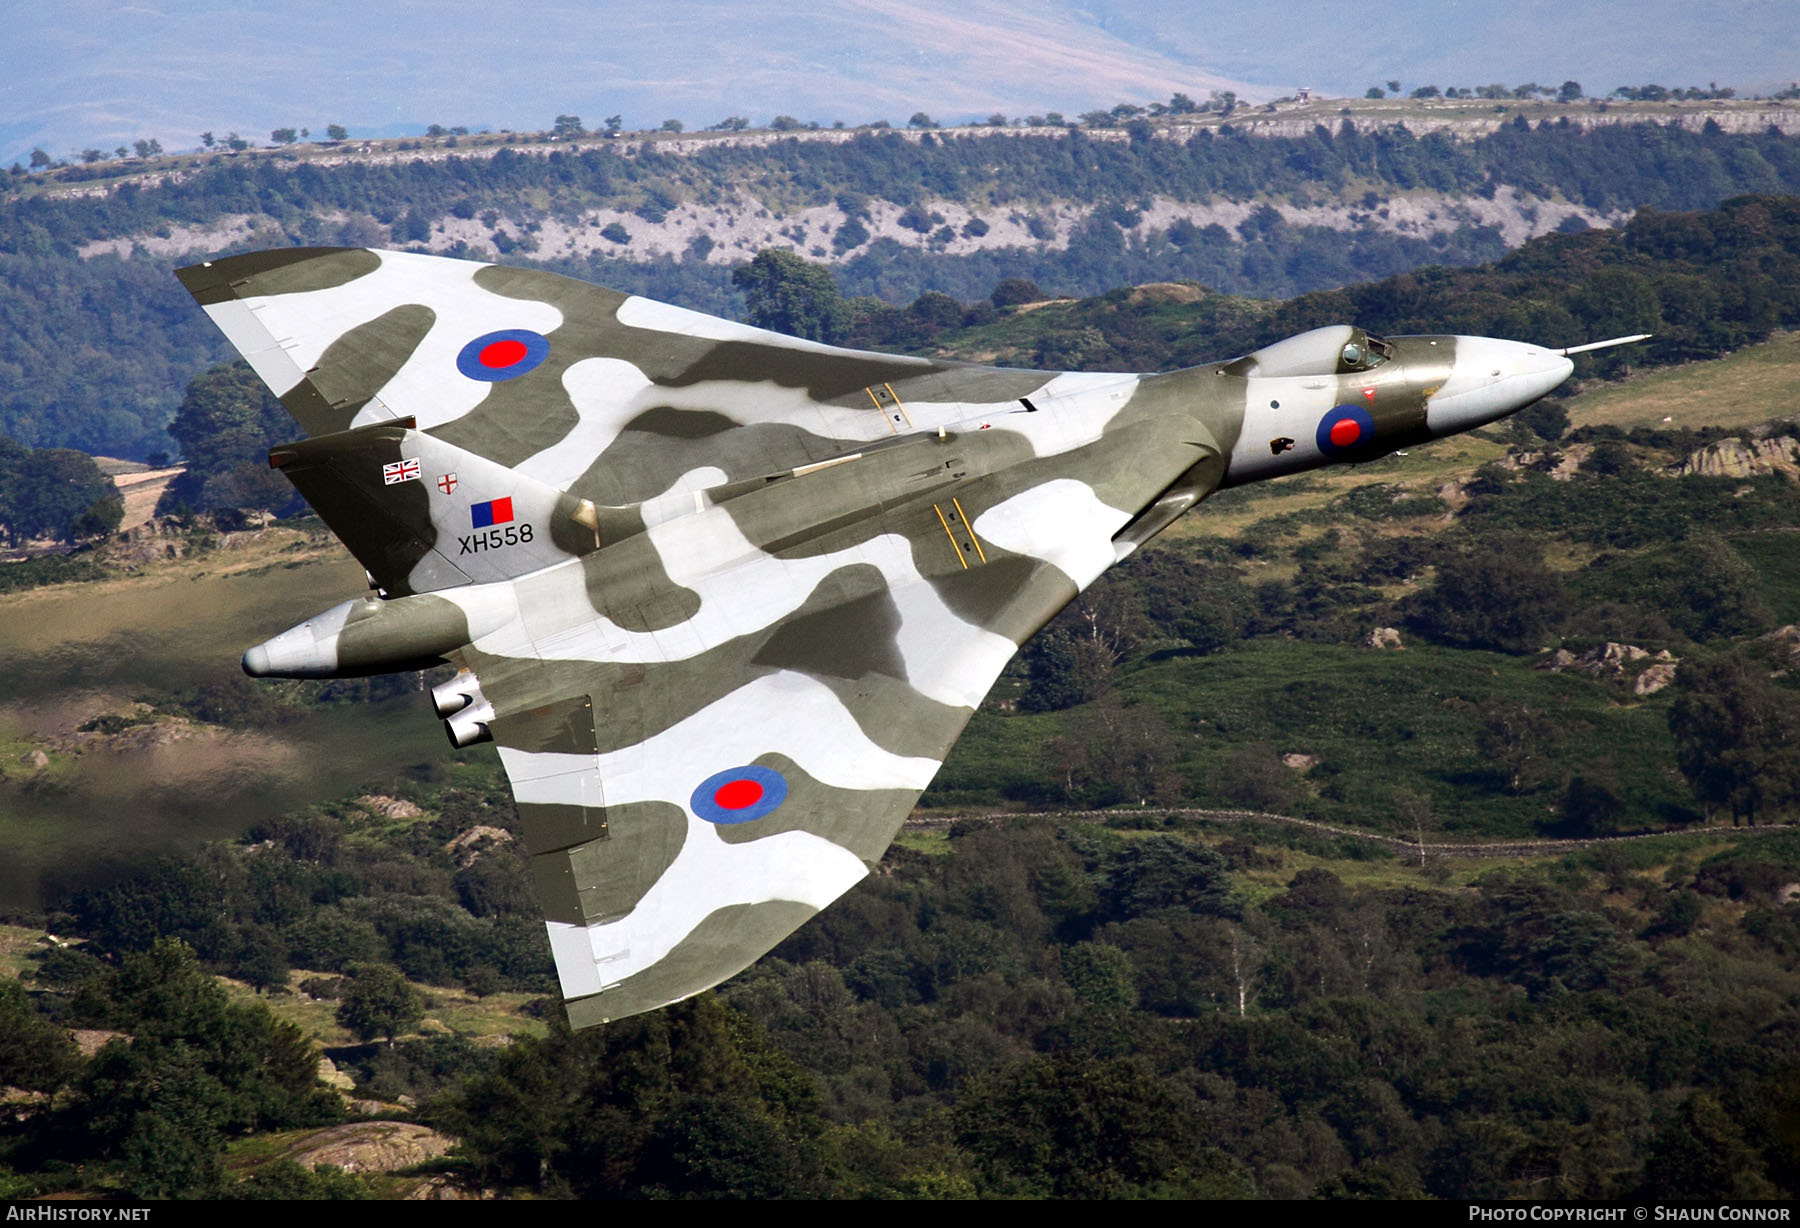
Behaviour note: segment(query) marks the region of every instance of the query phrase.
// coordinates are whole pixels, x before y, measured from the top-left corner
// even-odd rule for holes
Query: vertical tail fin
[[[319,436],[272,449],[269,463],[290,480],[386,593],[396,596],[513,578],[589,552],[599,547],[599,517],[593,505],[483,457],[416,430],[409,419]]]

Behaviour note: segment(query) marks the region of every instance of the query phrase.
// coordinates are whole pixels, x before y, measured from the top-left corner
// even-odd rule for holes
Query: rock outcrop
[[[1759,638],[1769,642],[1778,654],[1791,662],[1800,660],[1800,625],[1787,624]]]
[[[1762,439],[1743,439],[1736,437],[1721,439],[1694,452],[1672,468],[1678,476],[1696,475],[1735,478],[1744,478],[1779,474],[1793,481],[1800,481],[1800,441],[1791,436],[1783,435]]]
[[[419,817],[425,812],[415,804],[407,800],[384,795],[365,795],[354,799],[356,804],[381,817],[392,819],[406,819]]]
[[[389,1172],[410,1167],[445,1155],[454,1144],[454,1140],[419,1124],[390,1121],[372,1121],[351,1123],[326,1129],[308,1139],[305,1147],[294,1154],[292,1158],[308,1169],[320,1164],[332,1164],[348,1172]]]
[[[503,829],[487,825],[477,825],[460,833],[445,844],[445,851],[458,859],[461,866],[465,868],[493,849],[513,841],[513,835]]]
[[[1646,696],[1664,689],[1674,681],[1679,660],[1665,649],[1653,654],[1641,647],[1609,641],[1580,655],[1561,647],[1536,668],[1553,672],[1574,671],[1595,677],[1623,681],[1629,679],[1634,695]]]

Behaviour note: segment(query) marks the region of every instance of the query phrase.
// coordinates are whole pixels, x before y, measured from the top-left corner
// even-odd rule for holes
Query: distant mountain
[[[697,0],[679,5],[550,0],[506,17],[476,0],[442,0],[427,10],[408,5],[320,6],[289,1],[179,0],[158,5],[69,0],[8,12],[11,55],[0,93],[0,165],[43,148],[56,158],[155,138],[170,150],[195,146],[203,130],[264,141],[275,128],[344,124],[360,137],[422,131],[427,124],[543,129],[561,112],[651,127],[670,117],[699,128],[729,115],[901,123],[921,109],[942,120],[1084,109],[1228,89],[1254,101],[1288,94],[1301,85],[1352,97],[1391,79],[1411,87],[1580,80],[1592,93],[1653,80],[1671,86],[1715,81],[1747,91],[1782,87],[1800,56],[1800,29],[1786,0],[1725,0],[1706,6],[1610,1],[1574,6],[1542,0],[1394,0],[1376,10],[1351,11],[1323,0],[1222,0],[1176,8],[1143,0],[1050,0],[1024,8],[990,0],[842,0],[831,6],[752,6]]]
[[[527,262],[719,315],[742,311],[730,270],[771,245],[831,264],[845,295],[873,295],[896,306],[920,297],[920,323],[984,299],[1007,278],[1029,279],[1050,294],[1091,294],[1136,283],[1188,280],[1215,290],[1277,298],[1375,280],[1426,266],[1493,261],[1529,236],[1620,224],[1637,209],[1700,209],[1746,191],[1800,193],[1800,141],[1769,128],[1738,132],[1684,109],[1700,126],[1562,122],[1570,116],[1614,120],[1622,109],[1547,104],[1524,108],[1482,136],[1351,124],[1331,105],[1252,112],[1250,122],[1296,124],[1305,135],[1256,137],[1214,113],[1166,137],[1123,130],[808,133],[802,141],[763,131],[679,138],[561,141],[466,137],[238,155],[187,156],[56,170],[8,182],[0,198],[0,432],[35,446],[61,445],[138,458],[170,446],[162,431],[188,379],[224,353],[222,338],[168,274],[171,266],[234,250],[306,244],[417,248],[468,258]],[[1078,337],[1032,365],[1114,362]],[[1476,333],[1573,335],[1556,321],[1469,330]],[[871,339],[880,349],[918,344],[911,326]],[[1155,348],[1126,362],[1126,370],[1174,357]],[[1732,124],[1767,105],[1715,109]],[[1664,331],[1653,320],[1611,331]],[[1451,112],[1416,108],[1419,122]]]

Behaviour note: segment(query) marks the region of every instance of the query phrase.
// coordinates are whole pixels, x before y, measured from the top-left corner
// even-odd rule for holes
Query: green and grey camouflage
[[[492,738],[511,781],[571,1022],[578,1027],[655,1008],[713,986],[751,963],[869,872],[1016,649],[1096,577],[1218,488],[1358,460],[1501,418],[1550,392],[1572,369],[1564,352],[1471,336],[1381,338],[1345,324],[1308,332],[1234,361],[1151,376],[1010,370],[830,348],[539,272],[393,252],[301,248],[240,256],[180,270],[180,278],[308,434],[270,455],[368,571],[372,589],[245,653],[250,674],[315,677],[457,665],[433,698],[456,746]]]

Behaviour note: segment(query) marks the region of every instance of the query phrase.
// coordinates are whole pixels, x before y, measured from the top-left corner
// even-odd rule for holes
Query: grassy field
[[[75,883],[104,866],[130,864],[154,853],[238,834],[267,814],[342,794],[391,777],[407,764],[442,759],[442,740],[422,695],[409,700],[317,710],[276,728],[237,731],[167,725],[153,738],[84,739],[78,726],[102,714],[128,711],[134,702],[212,682],[239,682],[242,650],[366,588],[360,568],[342,550],[289,530],[240,539],[236,547],[148,565],[137,573],[91,583],[59,585],[0,596],[0,659],[7,662],[0,698],[0,904],[33,907],[47,879]],[[38,749],[52,759],[44,770],[22,760]]]
[[[1397,653],[1358,646],[1258,640],[1207,656],[1177,655],[1150,659],[1121,679],[1117,689],[1127,704],[1148,704],[1169,728],[1189,803],[1230,805],[1210,784],[1226,775],[1231,757],[1247,744],[1316,757],[1319,764],[1299,778],[1299,812],[1353,828],[1412,837],[1393,812],[1396,792],[1407,789],[1431,800],[1427,839],[1512,838],[1538,835],[1555,795],[1529,790],[1514,795],[1482,746],[1477,708],[1487,702],[1515,703],[1542,715],[1557,732],[1533,771],[1554,779],[1571,770],[1614,775],[1632,814],[1645,823],[1693,820],[1687,786],[1672,769],[1673,751],[1667,727],[1668,694],[1637,701],[1623,687],[1574,674],[1537,670],[1534,659],[1442,649],[1416,643]],[[1003,793],[1026,803],[1061,776],[1052,744],[1065,727],[1058,714],[1010,714],[982,710],[954,749],[927,800],[952,809]]]
[[[1800,333],[1782,333],[1761,344],[1750,346],[1721,359],[1650,371],[1613,383],[1596,386],[1564,404],[1574,426],[1655,426],[1665,424],[1685,428],[1750,426],[1800,412]]]

